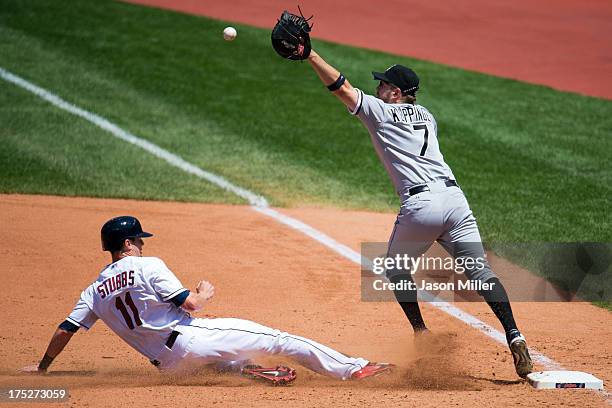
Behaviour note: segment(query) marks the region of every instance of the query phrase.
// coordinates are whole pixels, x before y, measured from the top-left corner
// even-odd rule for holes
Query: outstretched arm
[[[58,328],[51,339],[44,356],[38,365],[28,366],[23,368],[22,371],[27,372],[34,372],[43,373],[47,371],[47,369],[53,360],[59,355],[70,340],[74,333],[60,328]]]
[[[331,86],[336,83],[340,76],[340,72],[328,63],[312,49],[308,57],[308,61],[325,86]],[[332,91],[335,96],[347,106],[349,110],[354,111],[358,101],[358,93],[348,80],[345,80],[341,86],[336,90]]]

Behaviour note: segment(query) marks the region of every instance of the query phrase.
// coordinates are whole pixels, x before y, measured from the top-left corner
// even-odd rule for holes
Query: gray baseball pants
[[[446,187],[443,182],[428,183],[430,190],[408,197],[403,200],[388,246],[388,257],[398,255],[417,258],[426,252],[436,240],[455,259],[461,258],[484,259],[485,254],[476,220],[462,191],[459,187]],[[497,276],[491,271],[489,264],[485,260],[484,267],[465,268],[465,274],[470,279],[485,282]],[[389,270],[386,275],[390,278],[399,271]]]

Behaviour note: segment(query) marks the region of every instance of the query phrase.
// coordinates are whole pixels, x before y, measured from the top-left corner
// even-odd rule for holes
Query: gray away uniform
[[[484,259],[484,252],[476,220],[461,189],[457,186],[446,186],[446,181],[455,179],[450,167],[445,163],[439,147],[437,135],[437,125],[433,116],[424,106],[408,104],[388,104],[373,96],[356,89],[358,100],[355,110],[350,113],[358,116],[370,133],[371,139],[378,156],[390,177],[401,200],[401,207],[388,246],[388,256],[392,257],[399,254],[415,258],[426,252],[435,241],[439,242],[449,254],[456,258]],[[495,277],[486,261],[483,268],[466,269],[466,276],[470,279],[484,282]],[[426,184],[430,189],[411,196],[408,192],[409,188]],[[387,271],[390,280],[394,271]]]

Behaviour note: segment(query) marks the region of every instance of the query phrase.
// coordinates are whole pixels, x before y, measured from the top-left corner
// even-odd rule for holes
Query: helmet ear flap
[[[113,240],[103,234],[102,234],[101,238],[103,251],[115,252],[120,250],[123,246],[124,242],[124,240],[119,240],[117,239]]]

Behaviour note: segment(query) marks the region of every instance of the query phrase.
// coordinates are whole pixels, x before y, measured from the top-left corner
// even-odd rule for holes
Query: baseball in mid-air
[[[227,41],[232,41],[236,38],[237,34],[237,32],[235,28],[230,26],[231,27],[226,27],[223,31],[223,38]]]

